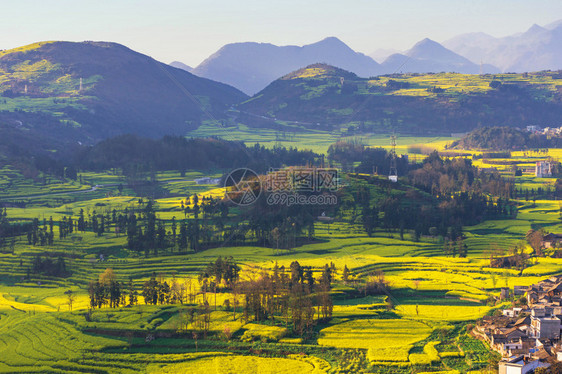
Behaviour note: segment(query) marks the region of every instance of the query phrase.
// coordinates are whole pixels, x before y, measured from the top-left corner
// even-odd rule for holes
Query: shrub
[[[300,344],[304,341],[303,340],[302,338],[283,338],[279,340],[279,343],[292,344]]]
[[[223,334],[226,340],[229,341],[230,341],[231,337],[232,337],[232,333],[231,329],[227,326],[225,326],[223,330]]]
[[[256,324],[246,324],[243,328],[247,329],[241,338],[242,341],[249,342],[260,339],[263,342],[276,342],[287,334],[287,329],[282,327],[262,325]]]
[[[442,352],[439,354],[441,357],[442,358],[451,358],[464,357],[464,354],[460,352]]]
[[[435,346],[441,342],[437,341],[434,341],[426,344],[423,349],[424,353],[416,353],[410,354],[408,358],[410,362],[414,365],[430,365],[434,362],[440,361],[440,356]]]
[[[433,341],[435,342],[430,342],[425,345],[424,348],[424,353],[428,355],[430,357],[431,361],[439,361],[440,359],[440,355],[435,347],[436,345],[440,344],[440,341]]]

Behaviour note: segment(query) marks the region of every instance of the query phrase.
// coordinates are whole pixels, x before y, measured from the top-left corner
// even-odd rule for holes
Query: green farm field
[[[31,245],[22,235],[0,254],[0,372],[76,373],[81,372],[110,373],[261,372],[337,373],[360,372],[487,372],[498,356],[467,333],[466,325],[504,305],[489,302],[499,295],[500,287],[526,286],[562,271],[562,259],[532,256],[525,270],[490,268],[490,254],[498,248],[508,250],[519,245],[530,255],[532,251],[524,241],[527,230],[544,228],[551,232],[562,232],[559,201],[544,198],[528,199],[517,197],[517,218],[489,220],[463,228],[468,252],[466,258],[445,256],[440,238],[427,236],[417,239],[409,231],[402,237],[395,231],[378,228],[368,237],[359,218],[314,223],[315,240],[297,245],[289,250],[268,248],[254,244],[210,247],[197,251],[168,250],[149,256],[127,249],[127,237],[112,224],[100,235],[88,230],[59,239],[59,225],[54,225],[54,245]],[[324,265],[334,262],[332,319],[319,321],[312,334],[303,338],[290,330],[288,317],[281,315],[266,323],[244,316],[241,306],[231,308],[238,296],[230,290],[204,291],[198,275],[219,256],[232,258],[241,267],[240,278],[248,281],[273,272],[275,265],[288,269],[294,260],[311,269],[314,280],[319,283]],[[78,221],[81,209],[86,214],[141,209],[143,203],[118,172],[80,173],[82,182],[28,177],[8,165],[0,170],[0,200],[10,202],[5,212],[12,222],[30,222],[37,217],[41,226],[52,217],[56,223],[69,217]],[[200,198],[223,196],[225,190],[209,185],[197,185],[193,180],[202,176],[221,177],[222,171],[157,172],[156,178],[168,196],[153,200],[156,217],[169,231],[173,220],[193,220],[195,215],[180,208],[195,193]],[[139,293],[138,306],[90,308],[88,286],[110,267],[119,283],[131,283]],[[146,305],[140,293],[144,284],[154,275],[170,284],[187,285],[196,292],[192,300],[169,305]],[[249,140],[272,146],[278,143],[323,152],[337,139],[331,134],[296,134],[292,141],[278,141],[275,132],[264,131]],[[28,275],[36,256],[64,256],[69,276]],[[405,154],[410,146],[421,144],[442,151],[452,138],[401,138],[396,152]],[[208,336],[204,338],[189,313],[208,298],[211,310]],[[382,273],[387,286],[385,292],[375,296],[356,293],[357,286]],[[536,188],[554,184],[555,179],[536,179],[527,172],[515,179],[517,188]],[[534,155],[513,152],[511,160],[530,166],[537,159],[560,156],[561,150],[549,150],[548,154]],[[388,137],[362,137],[369,146],[389,147]],[[245,138],[251,129],[225,130],[225,139]],[[510,167],[497,167],[500,173],[510,176]],[[67,293],[70,289],[75,296],[71,307]],[[192,135],[205,136],[205,126]],[[232,218],[239,213],[232,209],[226,218]],[[344,279],[344,267],[351,273]],[[485,160],[477,160],[486,168]]]
[[[269,148],[276,146],[293,147],[300,149],[308,149],[321,154],[325,154],[331,144],[339,140],[358,138],[366,145],[374,147],[390,148],[390,134],[386,136],[379,134],[367,134],[355,136],[347,135],[341,132],[311,131],[302,127],[287,128],[283,127],[283,131],[271,129],[255,129],[242,124],[220,126],[211,122],[206,122],[198,128],[188,133],[188,136],[197,137],[217,136],[225,140],[234,141],[242,141],[250,145],[258,143]],[[431,149],[441,150],[446,144],[451,143],[458,138],[444,137],[423,137],[401,136],[397,141],[397,154],[408,154],[408,147],[412,145],[421,144]]]

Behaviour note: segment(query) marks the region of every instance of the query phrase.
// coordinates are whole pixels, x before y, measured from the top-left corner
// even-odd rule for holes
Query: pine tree
[[[128,287],[129,291],[129,305],[136,305],[138,298],[137,296],[138,294],[135,288],[134,287],[132,277],[129,277],[129,283]]]
[[[349,277],[349,270],[346,264],[344,267],[344,268],[342,277],[344,282],[345,283],[347,284]]]

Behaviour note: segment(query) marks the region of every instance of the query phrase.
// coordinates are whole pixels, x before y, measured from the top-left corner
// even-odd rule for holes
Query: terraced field
[[[289,372],[411,372],[467,372],[484,369],[493,357],[485,346],[465,333],[466,324],[495,310],[487,301],[500,293],[498,288],[529,285],[562,270],[562,259],[533,257],[525,270],[490,268],[490,252],[499,247],[508,249],[521,243],[530,228],[546,227],[552,232],[562,232],[559,202],[551,200],[526,201],[520,197],[518,218],[510,220],[494,220],[463,228],[469,250],[467,258],[445,257],[438,238],[422,237],[417,242],[409,233],[401,240],[396,232],[377,229],[371,238],[365,234],[359,219],[330,223],[315,222],[314,232],[317,240],[287,251],[255,246],[215,247],[196,253],[167,252],[147,257],[126,249],[126,237],[111,230],[99,236],[89,231],[56,240],[56,247],[30,246],[25,238],[18,238],[13,250],[0,254],[0,372],[32,372],[63,373],[71,372],[122,373],[225,372],[267,372],[274,369]],[[137,291],[154,274],[170,283],[189,284],[197,292],[201,291],[197,277],[200,271],[219,256],[232,256],[241,266],[241,279],[247,280],[272,269],[275,263],[288,269],[293,261],[311,267],[317,283],[325,263],[335,263],[333,320],[319,323],[313,335],[305,338],[292,334],[281,316],[274,325],[241,320],[241,309],[234,313],[224,305],[235,297],[231,292],[207,293],[212,309],[208,339],[194,340],[186,317],[192,304],[161,306],[141,305],[119,309],[103,308],[89,312],[88,284],[107,268],[112,268],[119,281],[126,283],[130,277]],[[9,194],[79,191],[97,184],[113,185],[90,193],[29,199],[25,208],[11,205],[7,210],[8,216],[17,220],[77,218],[81,208],[88,212],[138,207],[138,197],[125,189],[122,196],[111,196],[123,179],[114,173],[83,173],[83,182],[53,181],[44,185],[27,178],[8,167],[0,171],[0,184],[10,180]],[[181,200],[196,192],[203,196],[219,196],[223,191],[215,186],[196,185],[192,180],[201,176],[220,176],[219,172],[188,172],[182,182],[178,172],[167,172],[156,175],[174,197],[155,199],[157,218],[167,221],[194,217],[181,210]],[[71,274],[68,278],[38,277],[26,279],[27,271],[35,255],[51,252],[66,256]],[[358,294],[355,287],[381,271],[388,285],[387,294],[372,296]],[[553,183],[553,179],[537,179],[526,173],[517,179],[521,186],[533,188]],[[512,158],[529,165],[538,156],[513,152]],[[76,295],[71,312],[65,293],[71,289]],[[441,149],[447,140],[433,139],[434,146]],[[367,140],[374,145],[385,145],[386,139]],[[351,271],[346,283],[343,279],[344,265]],[[499,171],[507,175],[511,170],[502,166]],[[312,147],[324,147],[320,138]],[[231,336],[228,342],[224,334],[226,327]],[[411,139],[410,144],[420,143],[420,139]],[[550,150],[551,155],[558,155],[560,151]],[[194,300],[203,302],[201,293]],[[326,145],[333,140],[326,136]]]
[[[318,340],[318,344],[340,348],[360,348],[369,350],[368,354],[371,361],[408,361],[408,353],[414,343],[428,337],[432,330],[428,325],[419,322],[403,319],[358,319],[341,323],[321,330]]]
[[[298,359],[270,358],[252,357],[237,355],[226,355],[222,353],[216,353],[215,355],[194,359],[183,363],[167,365],[155,370],[149,366],[148,373],[165,373],[174,374],[178,373],[199,372],[223,374],[244,373],[253,373],[257,371],[264,374],[283,373],[287,374],[294,373],[314,373],[325,372],[324,369],[329,368],[329,365],[315,358],[304,358],[298,357]]]

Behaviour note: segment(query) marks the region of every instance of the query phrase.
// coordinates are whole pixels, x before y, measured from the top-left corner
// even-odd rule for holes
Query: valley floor
[[[109,231],[99,236],[90,231],[80,232],[56,241],[54,246],[32,246],[22,237],[0,255],[0,372],[77,373],[182,373],[193,372],[216,373],[431,372],[484,372],[496,368],[498,356],[468,333],[467,325],[507,303],[493,303],[501,287],[526,286],[562,271],[562,258],[533,257],[523,271],[490,267],[490,256],[496,248],[508,250],[522,243],[528,230],[542,227],[557,233],[562,231],[559,201],[537,199],[533,201],[520,198],[518,217],[512,220],[493,220],[463,228],[469,250],[467,258],[445,256],[439,238],[423,237],[418,241],[408,232],[402,240],[397,232],[378,230],[369,238],[358,222],[314,223],[315,240],[288,250],[251,246],[220,247],[196,252],[168,252],[146,257],[126,250],[126,237]],[[332,320],[319,320],[312,333],[303,338],[291,332],[283,318],[261,324],[244,317],[241,308],[231,308],[236,295],[228,290],[206,293],[210,303],[210,324],[207,338],[202,337],[195,323],[187,319],[188,311],[204,301],[197,275],[219,256],[231,256],[241,267],[241,279],[251,279],[264,272],[271,272],[275,263],[288,269],[293,261],[312,268],[317,280],[324,266],[332,261],[335,265]],[[121,196],[115,196],[119,177],[110,173],[83,175],[84,184],[62,183],[58,186],[26,186],[23,178],[14,177],[12,170],[4,169],[0,182],[11,183],[10,193],[17,196],[38,194],[40,198],[28,199],[25,208],[13,202],[7,209],[8,217],[19,219],[77,217],[79,211],[109,210],[135,206],[139,199],[126,188]],[[107,269],[111,268],[119,280],[126,284],[130,279],[139,291],[155,272],[160,279],[192,286],[197,294],[187,302],[168,305],[145,305],[140,295],[138,305],[114,308],[89,309],[88,285]],[[46,253],[65,255],[71,275],[66,278],[28,275],[28,269],[35,255]],[[184,180],[170,172],[157,176],[174,195],[218,196],[223,192],[215,186],[200,185]],[[155,199],[158,219],[184,218],[178,197]],[[355,285],[383,271],[388,287],[379,295],[358,295]],[[74,195],[44,195],[45,192],[83,191],[96,184],[107,184],[105,188]],[[536,179],[526,174],[519,183],[537,187],[554,181]],[[67,290],[71,290],[76,297],[70,307]],[[349,279],[344,281],[344,266],[350,270]],[[203,175],[193,172],[186,179]]]

